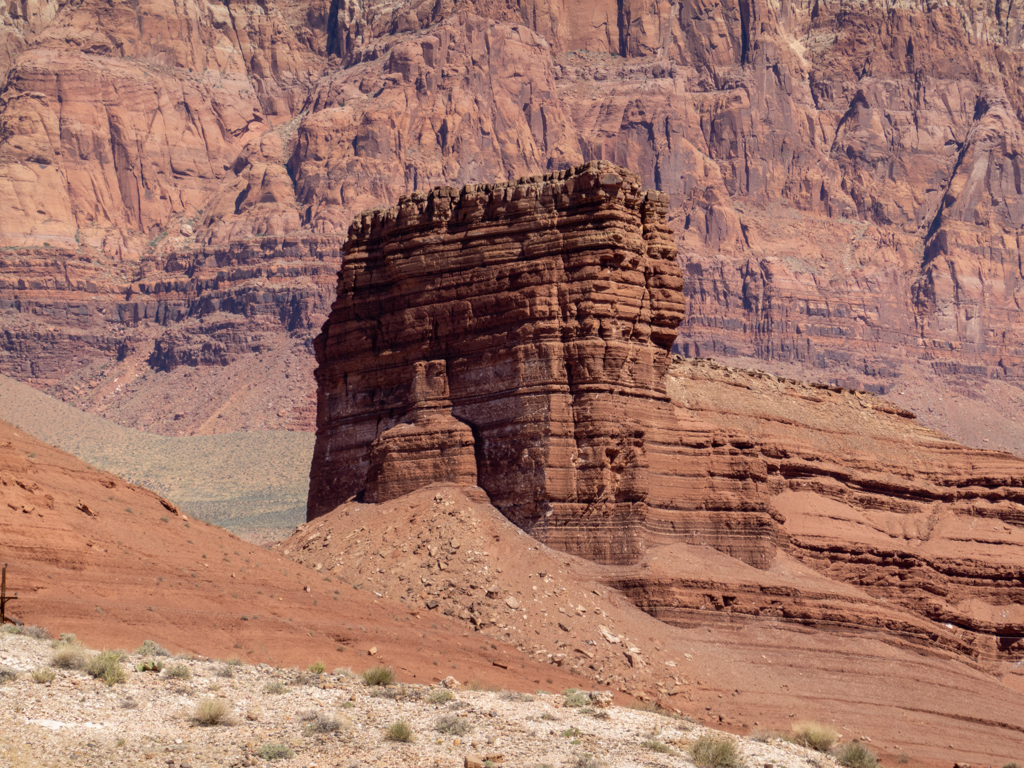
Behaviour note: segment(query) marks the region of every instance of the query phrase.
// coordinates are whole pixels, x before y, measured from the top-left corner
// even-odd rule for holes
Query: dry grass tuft
[[[415,739],[413,730],[409,724],[403,720],[397,720],[389,726],[385,732],[384,738],[389,741],[404,742],[411,742]]]
[[[877,755],[857,740],[843,745],[835,751],[835,756],[838,763],[846,768],[875,768],[878,764]]]
[[[230,724],[229,718],[231,710],[231,706],[229,702],[223,699],[215,698],[203,698],[196,705],[192,719],[195,724],[205,726],[226,725]]]
[[[798,722],[792,728],[788,739],[793,743],[826,753],[832,748],[838,739],[838,733],[834,728],[815,722]]]
[[[73,639],[60,641],[56,644],[54,652],[49,665],[59,669],[74,670],[82,670],[86,667],[88,660],[85,649],[82,644]]]
[[[179,663],[171,665],[166,668],[164,673],[166,677],[173,679],[184,680],[188,680],[192,678],[191,672],[187,666]]]
[[[445,715],[438,719],[435,724],[435,730],[440,733],[455,736],[464,736],[473,730],[473,726],[468,720],[453,714]]]
[[[690,757],[698,768],[737,768],[742,764],[736,744],[732,739],[727,737],[706,735],[701,737],[691,744],[689,750]]]
[[[55,679],[56,674],[52,668],[46,667],[40,667],[33,670],[31,674],[33,681],[37,683],[43,684],[51,682]]]
[[[124,683],[126,676],[121,664],[124,657],[123,652],[109,650],[98,653],[86,663],[85,671],[92,677],[103,680],[109,686]]]
[[[394,684],[396,680],[395,673],[391,667],[378,666],[367,669],[363,672],[361,676],[364,683],[368,686],[386,686]]]

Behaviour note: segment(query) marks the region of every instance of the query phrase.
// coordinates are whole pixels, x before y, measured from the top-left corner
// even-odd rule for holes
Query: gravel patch
[[[269,763],[260,754],[295,753],[272,763],[287,768],[379,766],[461,766],[488,759],[501,766],[576,766],[586,754],[610,768],[693,765],[685,750],[695,739],[714,731],[677,717],[619,707],[566,707],[563,694],[539,692],[531,697],[499,691],[474,691],[455,687],[452,700],[432,704],[429,695],[439,687],[400,684],[385,688],[365,686],[359,678],[266,666],[233,665],[233,677],[223,677],[224,660],[179,659],[193,674],[189,680],[167,678],[164,673],[135,671],[145,657],[129,653],[125,658],[126,682],[111,686],[80,671],[56,670],[52,682],[35,682],[31,671],[48,666],[53,650],[49,642],[0,632],[0,663],[16,671],[15,679],[0,686],[0,764],[14,768],[36,766],[167,766],[171,768],[242,767]],[[772,765],[788,768],[825,768],[836,765],[833,758],[775,739],[765,743],[737,737],[740,758],[750,768]],[[231,706],[226,724],[203,726],[195,720],[197,704],[209,698],[221,698]],[[411,742],[388,741],[384,735],[398,719],[407,722],[415,734]],[[469,730],[460,736],[436,730],[439,719],[466,721]],[[264,689],[274,681],[287,687],[282,694],[267,694]],[[328,721],[332,727],[310,727]],[[284,745],[269,751],[267,745]]]

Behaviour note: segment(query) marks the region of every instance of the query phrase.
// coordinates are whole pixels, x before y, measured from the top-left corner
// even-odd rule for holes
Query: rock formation
[[[312,520],[365,488],[368,500],[386,499],[451,475],[420,452],[459,464],[473,456],[476,480],[503,513],[533,535],[560,548],[610,562],[632,562],[642,555],[647,530],[671,525],[676,496],[673,415],[663,385],[670,343],[683,310],[675,249],[665,223],[666,196],[643,189],[637,177],[608,163],[598,162],[514,183],[439,189],[402,199],[396,208],[366,212],[351,226],[335,304],[317,343],[318,423],[308,514]],[[709,522],[713,514],[694,514],[689,526],[709,529],[724,549],[743,549],[746,558],[759,562],[764,556],[751,530],[767,528],[766,513],[739,514],[727,528]],[[439,382],[440,402],[452,405],[435,427],[421,411],[427,360]],[[404,462],[390,453],[403,449],[414,456]]]
[[[746,0],[649,3],[571,0],[507,3],[454,0],[355,1],[177,6],[156,0],[141,5],[10,1],[0,7],[0,245],[0,305],[3,310],[0,369],[84,406],[136,424],[146,417],[113,387],[99,395],[81,389],[103,370],[122,380],[149,365],[196,367],[223,386],[230,368],[271,391],[284,374],[261,364],[267,350],[303,351],[312,336],[288,326],[297,303],[313,328],[323,321],[339,252],[352,216],[413,191],[542,173],[596,159],[616,161],[668,196],[669,217],[686,267],[689,309],[679,342],[686,355],[755,356],[821,378],[889,394],[917,407],[936,389],[975,393],[979,417],[1001,427],[974,435],[963,418],[961,434],[1024,451],[1020,427],[1008,427],[1013,390],[985,383],[1019,382],[1024,350],[1017,307],[1022,283],[1016,255],[1022,222],[1018,161],[1024,105],[1021,11],[1004,3],[952,1],[933,8],[911,4]],[[290,264],[273,278],[278,321],[269,324],[260,277],[213,281],[213,262],[228,253],[245,266],[272,260]],[[143,383],[151,410],[176,379],[173,373]],[[235,425],[248,422],[224,387],[216,406]],[[188,289],[162,298],[134,288],[152,283]],[[313,394],[288,420],[308,427]],[[146,306],[161,298],[186,310],[152,313]],[[63,287],[39,293],[40,272]],[[98,299],[108,295],[129,306],[123,312]],[[204,429],[205,417],[173,428]],[[936,410],[935,419],[956,420],[957,413]],[[308,279],[322,265],[328,280]]]
[[[365,500],[375,504],[400,497],[422,487],[424,480],[470,486],[475,486],[477,481],[475,441],[471,428],[453,417],[444,360],[413,364],[413,380],[409,396],[410,408],[405,415],[406,420],[384,431],[371,444],[368,457],[369,469],[365,481]]]
[[[1021,658],[1024,536],[1024,461],[1011,455],[970,449],[917,424],[913,414],[864,392],[809,385],[705,362],[672,362],[667,346],[679,312],[679,276],[671,240],[665,236],[663,195],[643,190],[637,177],[603,161],[509,184],[439,189],[360,216],[352,226],[332,312],[316,342],[319,411],[308,511],[310,521],[352,498],[372,503],[387,501],[433,483],[478,484],[507,518],[549,546],[623,569],[603,577],[651,614],[677,625],[756,616],[873,632],[978,659]],[[746,564],[697,569],[693,545],[712,547]],[[777,557],[800,561],[823,578],[791,580],[773,564]]]

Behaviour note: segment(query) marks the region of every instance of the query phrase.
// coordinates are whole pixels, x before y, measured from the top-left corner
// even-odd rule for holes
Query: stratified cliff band
[[[396,208],[366,212],[350,228],[336,303],[317,343],[318,421],[308,514],[313,519],[366,489],[368,501],[385,500],[431,481],[473,476],[505,516],[548,544],[607,562],[633,562],[643,554],[646,530],[664,516],[681,521],[674,500],[684,497],[676,469],[680,461],[674,415],[664,387],[670,347],[683,312],[682,282],[672,237],[665,223],[667,196],[643,189],[637,176],[603,161],[508,184],[445,187],[403,199]],[[759,564],[768,558],[756,543],[770,540],[767,513],[738,512],[746,523],[733,532],[717,527],[720,547]],[[685,526],[688,535],[708,527],[692,509]],[[434,405],[427,429],[424,398]],[[751,537],[749,529],[762,529],[767,535]]]
[[[869,394],[732,371],[714,363],[673,361],[668,347],[683,309],[676,253],[664,224],[665,197],[643,189],[637,176],[603,161],[510,184],[445,187],[403,199],[396,208],[366,212],[351,227],[333,310],[317,341],[318,427],[307,512],[312,521],[351,499],[372,504],[390,501],[434,482],[481,487],[504,515],[542,542],[614,567],[604,577],[652,615],[679,625],[759,618],[883,634],[897,643],[923,644],[976,658],[1022,658],[1024,579],[1024,460],[1006,454],[969,449],[917,424],[914,415]],[[736,558],[727,564],[708,547]]]

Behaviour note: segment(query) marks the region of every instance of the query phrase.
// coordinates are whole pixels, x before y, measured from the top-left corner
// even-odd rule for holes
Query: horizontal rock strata
[[[311,476],[309,519],[320,516],[364,489],[375,497],[388,497],[376,460],[383,442],[394,442],[404,423],[415,423],[417,363],[433,360],[446,373],[452,416],[473,432],[477,481],[505,516],[550,545],[609,562],[630,562],[642,555],[647,535],[712,538],[716,546],[762,566],[772,558],[772,530],[765,505],[719,507],[710,500],[699,508],[681,507],[686,481],[678,476],[678,427],[662,381],[669,362],[667,349],[683,310],[673,242],[665,225],[666,196],[644,190],[635,175],[600,161],[568,171],[507,184],[445,188],[406,198],[394,209],[367,212],[353,223],[331,315],[317,343],[318,431]],[[417,480],[422,485],[440,478],[428,473]],[[418,461],[409,461],[408,473],[419,471]]]

